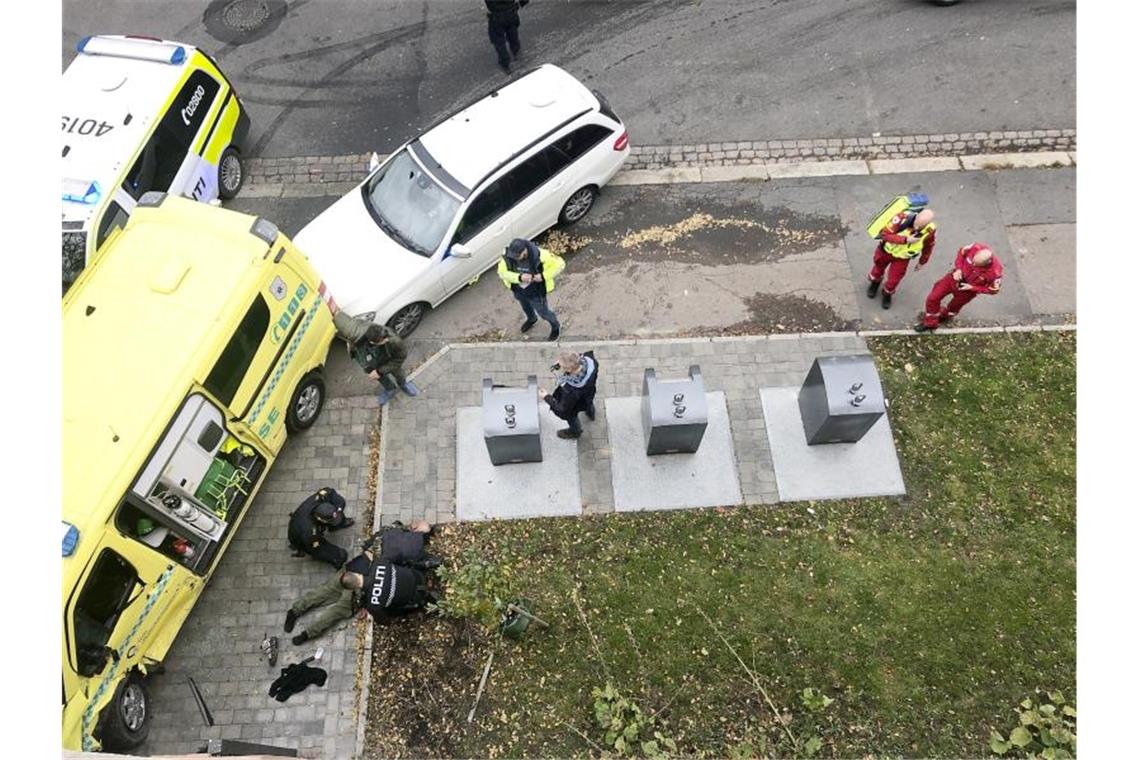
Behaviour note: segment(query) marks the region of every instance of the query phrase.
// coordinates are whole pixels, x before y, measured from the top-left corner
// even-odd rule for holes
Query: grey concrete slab
[[[1044,170],[1023,169],[998,171],[991,173],[995,179],[1002,220],[1008,225],[1076,223],[1076,168]]]
[[[780,500],[785,501],[817,500],[905,494],[905,488],[887,416],[883,416],[858,443],[807,446],[797,401],[798,386],[761,388],[760,393]]]
[[[1032,317],[1033,311],[1020,277],[1018,262],[1011,254],[1006,229],[999,214],[995,175],[1000,172],[948,172],[941,173],[832,178],[839,189],[839,213],[847,228],[846,247],[856,299],[865,329],[906,327],[912,325],[923,311],[926,297],[934,283],[952,268],[958,248],[976,241],[992,245],[1006,269],[1001,292],[998,296],[979,296],[963,310],[959,321],[1004,324],[1014,324]],[[938,227],[936,249],[928,265],[916,271],[917,259],[911,263],[910,270],[895,295],[892,310],[882,310],[879,299],[867,299],[865,292],[875,244],[865,232],[866,220],[892,196],[911,191],[923,192],[929,195]]]
[[[1076,314],[1076,224],[1039,224],[1012,227],[1008,229],[1009,237],[1034,313],[1038,315],[1063,314]]]
[[[606,398],[605,403],[612,452],[611,463],[615,510],[620,511],[675,509],[739,504],[743,501],[724,392],[705,393],[708,407],[708,426],[697,453],[647,456],[641,417],[641,396]]]
[[[502,519],[580,515],[582,507],[576,442],[557,438],[556,430],[565,426],[543,403],[539,408],[543,461],[494,466],[490,460],[483,436],[482,407],[462,407],[456,411],[456,516],[459,521],[497,518]]]

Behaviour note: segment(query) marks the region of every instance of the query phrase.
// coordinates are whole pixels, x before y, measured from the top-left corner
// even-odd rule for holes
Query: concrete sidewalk
[[[589,216],[574,226],[547,236],[544,242],[566,254],[567,266],[551,299],[568,339],[697,336],[907,328],[916,321],[932,283],[950,268],[956,248],[977,240],[993,245],[1008,270],[1001,295],[979,297],[962,312],[961,325],[1071,324],[1075,313],[1075,166],[1062,168],[990,169],[801,177],[767,180],[607,186]],[[890,196],[912,190],[927,191],[939,216],[938,246],[930,266],[907,275],[889,312],[864,294],[874,244],[862,230],[867,218]],[[522,315],[490,271],[478,283],[459,292],[428,314],[409,340],[412,367],[456,340],[522,340],[517,330]],[[267,217],[292,234],[336,198],[239,198],[229,205]],[[329,387],[333,397],[371,393],[373,384],[351,366],[339,350],[330,358]]]

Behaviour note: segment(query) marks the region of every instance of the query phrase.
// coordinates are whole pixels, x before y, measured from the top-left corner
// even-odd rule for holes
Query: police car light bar
[[[100,35],[86,37],[77,42],[76,49],[79,54],[98,55],[127,58],[179,65],[186,61],[187,53],[183,46],[166,42],[136,37],[127,38]]]
[[[62,194],[63,200],[88,205],[96,204],[101,196],[101,189],[97,181],[93,181],[64,178],[63,183],[63,190]]]

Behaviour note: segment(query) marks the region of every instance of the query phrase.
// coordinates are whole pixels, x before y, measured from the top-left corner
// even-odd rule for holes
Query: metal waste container
[[[695,453],[699,447],[707,426],[708,410],[704,386],[699,367],[694,365],[689,367],[689,378],[676,380],[657,380],[654,369],[648,368],[644,373],[642,403],[641,407],[643,427],[647,448],[647,456],[675,453]]]
[[[484,438],[493,465],[523,462],[542,462],[538,406],[538,388],[536,375],[529,375],[527,388],[495,387],[490,378],[483,378],[483,400],[482,405]]]
[[[884,396],[877,371],[870,354],[816,358],[798,394],[798,403],[808,445],[858,442],[885,412]]]

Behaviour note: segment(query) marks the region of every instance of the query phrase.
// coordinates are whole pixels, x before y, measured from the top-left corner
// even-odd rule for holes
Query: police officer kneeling
[[[288,540],[298,556],[308,555],[325,562],[338,569],[347,561],[348,555],[345,549],[325,539],[325,532],[350,527],[355,521],[345,515],[346,501],[332,488],[326,487],[311,495],[292,513],[288,527]]]

